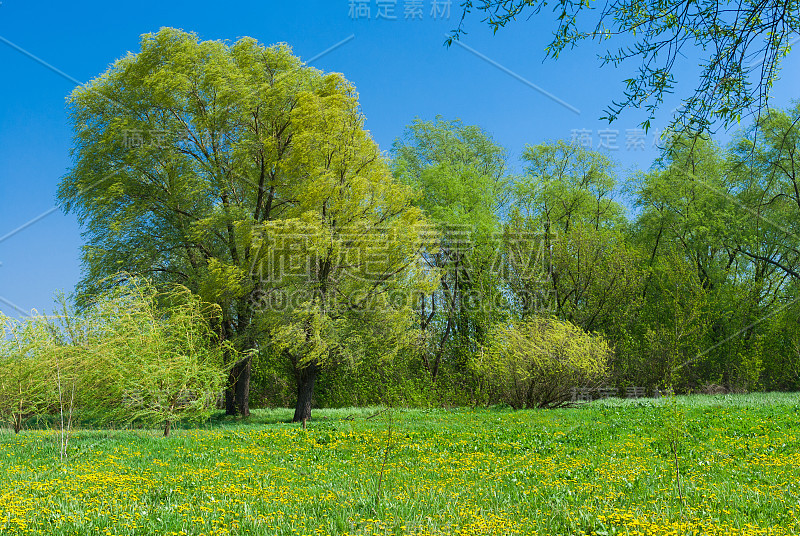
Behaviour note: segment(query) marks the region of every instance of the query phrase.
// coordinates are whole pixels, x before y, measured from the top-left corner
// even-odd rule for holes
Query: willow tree
[[[796,282],[800,280],[800,247],[797,238],[800,233],[800,103],[796,103],[793,107],[786,110],[771,109],[753,126],[740,134],[734,145],[732,158],[733,170],[741,185],[741,201],[749,208],[750,222],[748,226],[755,230],[749,237],[741,237],[736,249],[750,259],[775,268]]]
[[[163,426],[164,435],[168,436],[173,425],[183,421],[201,422],[207,419],[215,408],[217,396],[224,383],[225,372],[220,359],[222,351],[208,325],[207,318],[216,315],[216,307],[201,303],[200,299],[184,288],[176,287],[160,293],[146,282],[128,277],[129,283],[121,285],[96,298],[82,317],[73,319],[72,323],[82,325],[86,338],[84,344],[58,348],[70,360],[77,373],[76,405],[79,414],[99,423],[125,424],[135,422]]]
[[[196,35],[169,28],[142,37],[141,51],[118,60],[99,77],[74,91],[69,101],[74,132],[73,166],[60,185],[59,196],[65,210],[75,212],[84,228],[84,277],[78,288],[85,296],[97,292],[99,283],[120,270],[150,278],[158,285],[181,284],[223,310],[213,327],[243,359],[229,357],[230,375],[226,392],[227,413],[247,415],[252,355],[268,344],[260,318],[271,313],[262,307],[262,297],[287,284],[264,276],[264,229],[275,229],[278,222],[311,222],[315,233],[333,236],[347,221],[348,229],[377,231],[402,218],[407,229],[414,229],[415,212],[409,210],[407,190],[393,183],[385,161],[364,128],[355,90],[340,74],[326,74],[306,66],[286,45],[265,47],[248,37],[231,44],[218,41],[200,41]],[[404,243],[402,265],[393,265],[393,277],[401,273],[411,254]],[[308,237],[296,233],[285,237],[293,244],[306,244]],[[373,293],[384,290],[387,277],[380,278]],[[297,359],[298,372],[314,361]],[[322,284],[306,278],[304,285]]]
[[[7,422],[12,426],[15,433],[19,433],[28,417],[45,415],[54,404],[55,367],[50,367],[54,363],[47,358],[54,344],[48,332],[46,319],[38,316],[22,321],[0,314],[0,383],[0,422]]]
[[[499,216],[506,196],[508,181],[507,152],[495,143],[490,134],[476,126],[466,125],[460,120],[446,120],[438,116],[432,121],[415,120],[393,144],[393,171],[398,180],[413,187],[418,194],[415,203],[428,217],[437,230],[438,238],[430,243],[423,257],[427,272],[439,282],[428,295],[421,294],[416,305],[418,324],[429,343],[427,351],[422,353],[424,365],[434,381],[449,353],[456,357],[453,364],[464,365],[467,356],[478,349],[489,327],[501,313],[499,305],[503,303],[496,271],[496,253],[500,228]]]
[[[286,169],[292,170],[297,180],[291,193],[292,202],[279,220],[267,221],[251,229],[253,274],[259,273],[258,326],[270,335],[270,351],[279,352],[293,368],[297,385],[296,423],[310,418],[314,387],[320,372],[333,363],[357,364],[364,359],[392,359],[398,350],[414,343],[416,338],[411,328],[412,298],[425,282],[417,268],[422,236],[427,233],[420,209],[411,206],[411,189],[395,181],[376,144],[364,130],[362,117],[358,114],[355,90],[340,78],[330,78],[331,91],[319,94],[306,93],[299,100],[293,117],[298,131],[293,140],[295,150],[285,158]]]
[[[634,268],[633,253],[625,246],[622,231],[626,225],[623,210],[615,198],[616,178],[613,164],[607,156],[564,141],[527,146],[521,158],[526,163],[525,173],[515,181],[506,229],[512,236],[539,235],[541,239],[525,244],[508,244],[509,268],[507,282],[518,306],[520,316],[524,318],[537,313],[539,308],[549,309],[560,318],[575,323],[585,330],[594,331],[605,327],[620,310],[618,298],[632,293],[637,277]]]

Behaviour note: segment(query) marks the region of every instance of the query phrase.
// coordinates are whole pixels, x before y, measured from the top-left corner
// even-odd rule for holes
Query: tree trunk
[[[251,358],[248,357],[234,364],[229,373],[228,386],[225,393],[226,415],[240,415],[246,417],[250,415],[249,406],[249,389],[251,374]]]
[[[229,381],[228,385],[225,390],[225,409],[226,415],[232,416],[236,416],[235,395],[235,380],[231,380],[231,374],[229,374]]]
[[[239,414],[246,417],[250,415],[249,404],[250,383],[252,368],[251,364],[252,360],[248,357],[246,361],[242,364],[240,373],[239,373],[235,387],[235,400],[237,411]]]
[[[311,419],[311,410],[312,400],[315,383],[319,375],[320,367],[315,361],[308,365],[297,372],[297,382],[298,390],[296,410],[294,415],[293,422],[301,422]]]

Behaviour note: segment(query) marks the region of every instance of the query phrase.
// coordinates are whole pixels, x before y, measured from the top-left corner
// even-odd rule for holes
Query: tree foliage
[[[393,171],[398,180],[412,187],[416,191],[415,205],[422,209],[431,222],[434,231],[423,252],[423,272],[436,283],[428,293],[420,293],[415,305],[419,326],[424,338],[423,364],[435,381],[444,362],[457,366],[465,365],[465,357],[479,348],[488,329],[501,311],[502,300],[495,263],[500,231],[500,214],[507,198],[508,176],[506,151],[495,143],[490,134],[480,128],[455,120],[449,121],[437,116],[433,121],[415,120],[393,144]]]
[[[19,433],[28,418],[45,414],[53,407],[55,396],[55,385],[50,362],[50,351],[53,346],[46,321],[40,317],[35,317],[28,321],[22,321],[0,314],[0,401],[0,418],[11,425],[15,433]]]
[[[0,340],[0,416],[11,423],[17,433],[27,419],[62,412],[93,423],[123,425],[133,423],[162,426],[167,436],[173,424],[183,421],[203,421],[214,410],[226,376],[219,338],[209,330],[208,318],[220,315],[215,306],[204,304],[185,288],[177,287],[161,293],[147,281],[120,274],[121,283],[101,294],[93,297],[80,314],[64,303],[60,314],[47,316],[36,315],[20,321],[2,317],[5,337]]]
[[[218,307],[202,304],[198,297],[180,286],[161,293],[145,281],[134,279],[112,289],[95,298],[82,318],[88,337],[82,346],[65,348],[76,353],[78,372],[78,404],[81,415],[95,422],[125,424],[136,421],[146,424],[163,426],[164,434],[168,435],[173,424],[183,421],[203,421],[209,417],[224,386],[226,376],[219,339],[210,331],[207,319],[218,315]]]
[[[84,278],[78,288],[82,315],[62,314],[63,323],[5,324],[14,336],[3,341],[0,412],[19,429],[26,416],[53,409],[52,377],[77,389],[78,410],[105,422],[160,422],[166,430],[180,419],[206,416],[223,370],[227,413],[247,415],[252,366],[262,402],[295,402],[295,421],[309,419],[312,405],[337,401],[471,403],[504,400],[516,407],[564,405],[570,388],[606,383],[691,390],[713,382],[731,389],[797,386],[796,293],[800,276],[800,181],[797,176],[798,110],[766,110],[726,148],[713,143],[707,127],[716,117],[729,122],[748,106],[761,106],[747,73],[734,70],[764,35],[738,40],[744,26],[763,31],[762,21],[738,19],[744,13],[771,13],[774,6],[742,4],[742,14],[728,13],[729,5],[617,4],[606,6],[593,33],[582,30],[586,4],[557,6],[562,16],[552,55],[583,40],[646,31],[638,45],[605,58],[612,63],[635,55],[645,60],[639,77],[630,80],[628,98],[608,113],[611,120],[624,106],[656,106],[672,85],[671,64],[683,46],[706,41],[718,45],[704,73],[697,95],[685,101],[686,129],[674,131],[651,169],[618,186],[615,164],[606,155],[559,140],[525,147],[520,175],[510,173],[509,154],[483,129],[452,119],[415,120],[392,146],[392,161],[386,160],[365,128],[355,89],[344,77],[307,68],[284,44],[265,48],[249,37],[228,45],[169,28],[143,36],[141,51],[121,59],[70,98],[75,138],[74,165],[58,189],[63,208],[77,213],[85,229]],[[528,10],[541,10],[543,2],[486,2],[480,5],[496,28]],[[774,70],[794,19],[789,16],[765,47]],[[717,103],[706,115],[694,113],[703,92]],[[718,20],[689,28],[687,21],[718,14]],[[123,269],[131,278],[109,277]]]
[[[500,399],[515,408],[552,408],[567,405],[572,401],[572,388],[597,385],[606,378],[613,353],[607,342],[599,335],[586,332],[569,322],[539,317],[535,317],[513,325],[498,324],[493,330],[487,349],[474,359],[473,366],[492,388],[498,390]]]
[[[326,74],[304,65],[285,44],[265,47],[248,37],[229,45],[219,41],[201,41],[193,34],[167,28],[142,36],[141,51],[116,61],[104,74],[74,92],[70,100],[74,132],[74,165],[62,182],[58,194],[65,209],[76,212],[85,229],[83,295],[94,293],[98,283],[119,270],[152,278],[160,288],[177,282],[221,309],[221,317],[211,323],[242,357],[238,361],[226,353],[226,362],[231,365],[225,404],[229,414],[247,414],[252,354],[270,344],[269,334],[283,322],[303,324],[306,312],[316,311],[335,323],[362,306],[354,293],[364,291],[370,296],[387,292],[414,256],[418,212],[410,206],[408,189],[392,181],[387,164],[364,127],[354,87],[339,74]],[[298,265],[287,271],[273,264],[281,251],[290,251]],[[291,304],[277,311],[264,307],[265,297],[285,296]],[[300,387],[303,370],[319,359],[294,358]],[[368,269],[371,258],[383,259]],[[316,352],[310,348],[302,352],[304,357]]]
[[[552,40],[546,48],[546,57],[557,59],[564,51],[586,43],[606,44],[606,50],[599,55],[600,62],[617,68],[628,60],[638,62],[638,71],[624,82],[623,97],[608,106],[604,118],[613,122],[625,108],[644,108],[649,115],[642,125],[648,127],[667,95],[677,88],[676,67],[687,58],[699,53],[701,70],[695,89],[684,99],[680,114],[673,126],[701,130],[718,118],[725,126],[739,121],[743,114],[765,110],[772,85],[778,77],[781,61],[790,50],[793,42],[800,32],[800,5],[797,0],[779,0],[768,2],[737,0],[724,2],[665,0],[652,1],[630,0],[608,3],[598,10],[590,2],[569,0],[552,5],[552,19],[556,20]],[[542,18],[551,5],[545,0],[463,0],[461,23],[446,41],[450,44],[464,33],[464,21],[471,11],[483,12],[485,21],[495,32],[521,16]]]

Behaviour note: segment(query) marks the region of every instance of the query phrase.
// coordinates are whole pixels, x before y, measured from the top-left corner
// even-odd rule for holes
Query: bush
[[[26,321],[13,319],[0,313],[0,420],[9,423],[17,434],[21,430],[24,422],[30,417],[39,416],[47,411],[54,399],[51,371],[46,360],[47,349],[52,346],[52,341],[43,319],[35,317]]]
[[[90,336],[87,344],[79,350],[82,355],[79,387],[81,412],[99,422],[124,423],[134,421],[163,425],[164,434],[168,435],[172,424],[182,421],[205,420],[215,408],[217,397],[224,387],[226,375],[222,362],[222,351],[209,327],[206,317],[215,311],[203,311],[207,304],[203,304],[185,288],[177,287],[168,292],[159,293],[145,281],[134,281],[101,295],[93,305],[86,319]]]
[[[224,387],[227,374],[222,361],[222,347],[210,329],[208,320],[220,312],[198,299],[182,286],[160,294],[149,282],[128,278],[126,282],[97,297],[79,317],[64,304],[62,315],[48,317],[36,316],[19,321],[0,315],[0,420],[9,422],[18,433],[26,419],[60,413],[63,427],[71,427],[73,414],[97,424],[125,424],[133,422],[162,426],[166,436],[176,422],[206,419],[215,408],[217,397]]]
[[[607,343],[600,335],[588,333],[569,322],[543,318],[533,318],[514,325],[497,325],[491,330],[487,345],[473,361],[472,366],[496,401],[506,403],[516,409],[537,407],[542,408],[552,408],[567,405],[571,402],[572,388],[599,385],[607,376],[612,351]]]

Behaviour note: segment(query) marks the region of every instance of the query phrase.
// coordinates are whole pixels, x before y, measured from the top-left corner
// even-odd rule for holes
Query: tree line
[[[485,130],[452,119],[414,120],[385,157],[365,129],[355,89],[343,76],[306,67],[285,45],[266,47],[247,37],[229,45],[171,28],[143,36],[141,51],[117,61],[104,74],[72,93],[70,105],[74,136],[74,165],[58,187],[62,208],[77,215],[84,229],[83,277],[76,291],[76,318],[93,310],[99,298],[129,287],[119,281],[147,281],[166,321],[175,313],[168,293],[179,287],[196,302],[205,347],[217,357],[207,362],[223,376],[225,412],[248,416],[250,403],[296,406],[295,421],[310,419],[312,405],[399,403],[408,405],[506,403],[516,407],[563,405],[565,387],[598,384],[696,390],[709,383],[742,390],[797,388],[800,358],[796,297],[800,268],[800,190],[796,173],[800,108],[770,111],[723,148],[703,130],[685,130],[665,139],[661,156],[649,170],[622,179],[608,156],[562,140],[526,146],[518,166]],[[182,400],[195,400],[196,389],[182,388]]]

